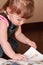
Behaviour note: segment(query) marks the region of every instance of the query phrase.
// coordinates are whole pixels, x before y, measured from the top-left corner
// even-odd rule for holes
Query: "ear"
[[[8,14],[12,11],[11,10],[8,6],[7,8],[7,12]]]

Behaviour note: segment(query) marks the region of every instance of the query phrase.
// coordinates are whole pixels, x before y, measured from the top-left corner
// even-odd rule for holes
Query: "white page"
[[[30,65],[28,64],[33,65],[43,65],[43,62],[39,62],[42,61],[43,61],[43,54],[42,54],[38,51],[32,47],[31,47],[23,54],[26,55],[28,57],[28,61],[24,62],[26,61],[18,61],[18,63],[20,63],[22,65]]]
[[[38,61],[39,59],[39,61],[43,60],[43,54],[42,54],[38,51],[32,47],[31,48],[27,50],[24,54],[25,55],[29,58],[29,61]]]

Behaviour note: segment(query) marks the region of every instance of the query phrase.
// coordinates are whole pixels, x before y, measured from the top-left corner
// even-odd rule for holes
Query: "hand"
[[[15,54],[13,61],[14,60],[15,60],[18,61],[16,60],[21,61],[27,61],[28,59],[25,55],[21,54]]]
[[[32,41],[29,41],[28,44],[29,45],[35,48],[36,50],[37,46],[36,43]]]

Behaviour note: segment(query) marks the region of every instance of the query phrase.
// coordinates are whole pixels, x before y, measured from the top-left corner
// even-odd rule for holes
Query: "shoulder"
[[[5,28],[5,27],[8,28],[7,24],[4,22],[6,21],[0,20],[0,29]]]
[[[0,23],[2,23],[2,22],[6,24],[8,28],[9,25],[8,20],[2,15],[0,15]]]
[[[22,26],[19,26],[15,33],[16,34],[18,35],[19,34],[22,32],[21,27]]]

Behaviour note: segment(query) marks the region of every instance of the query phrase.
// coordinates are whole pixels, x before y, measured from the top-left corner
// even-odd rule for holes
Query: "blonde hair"
[[[23,13],[23,14],[22,18],[26,18],[26,19],[30,18],[33,14],[34,8],[34,0],[7,0],[7,1],[3,7],[3,8],[5,11],[8,6],[11,10],[11,13],[15,12],[15,13],[19,14]]]

